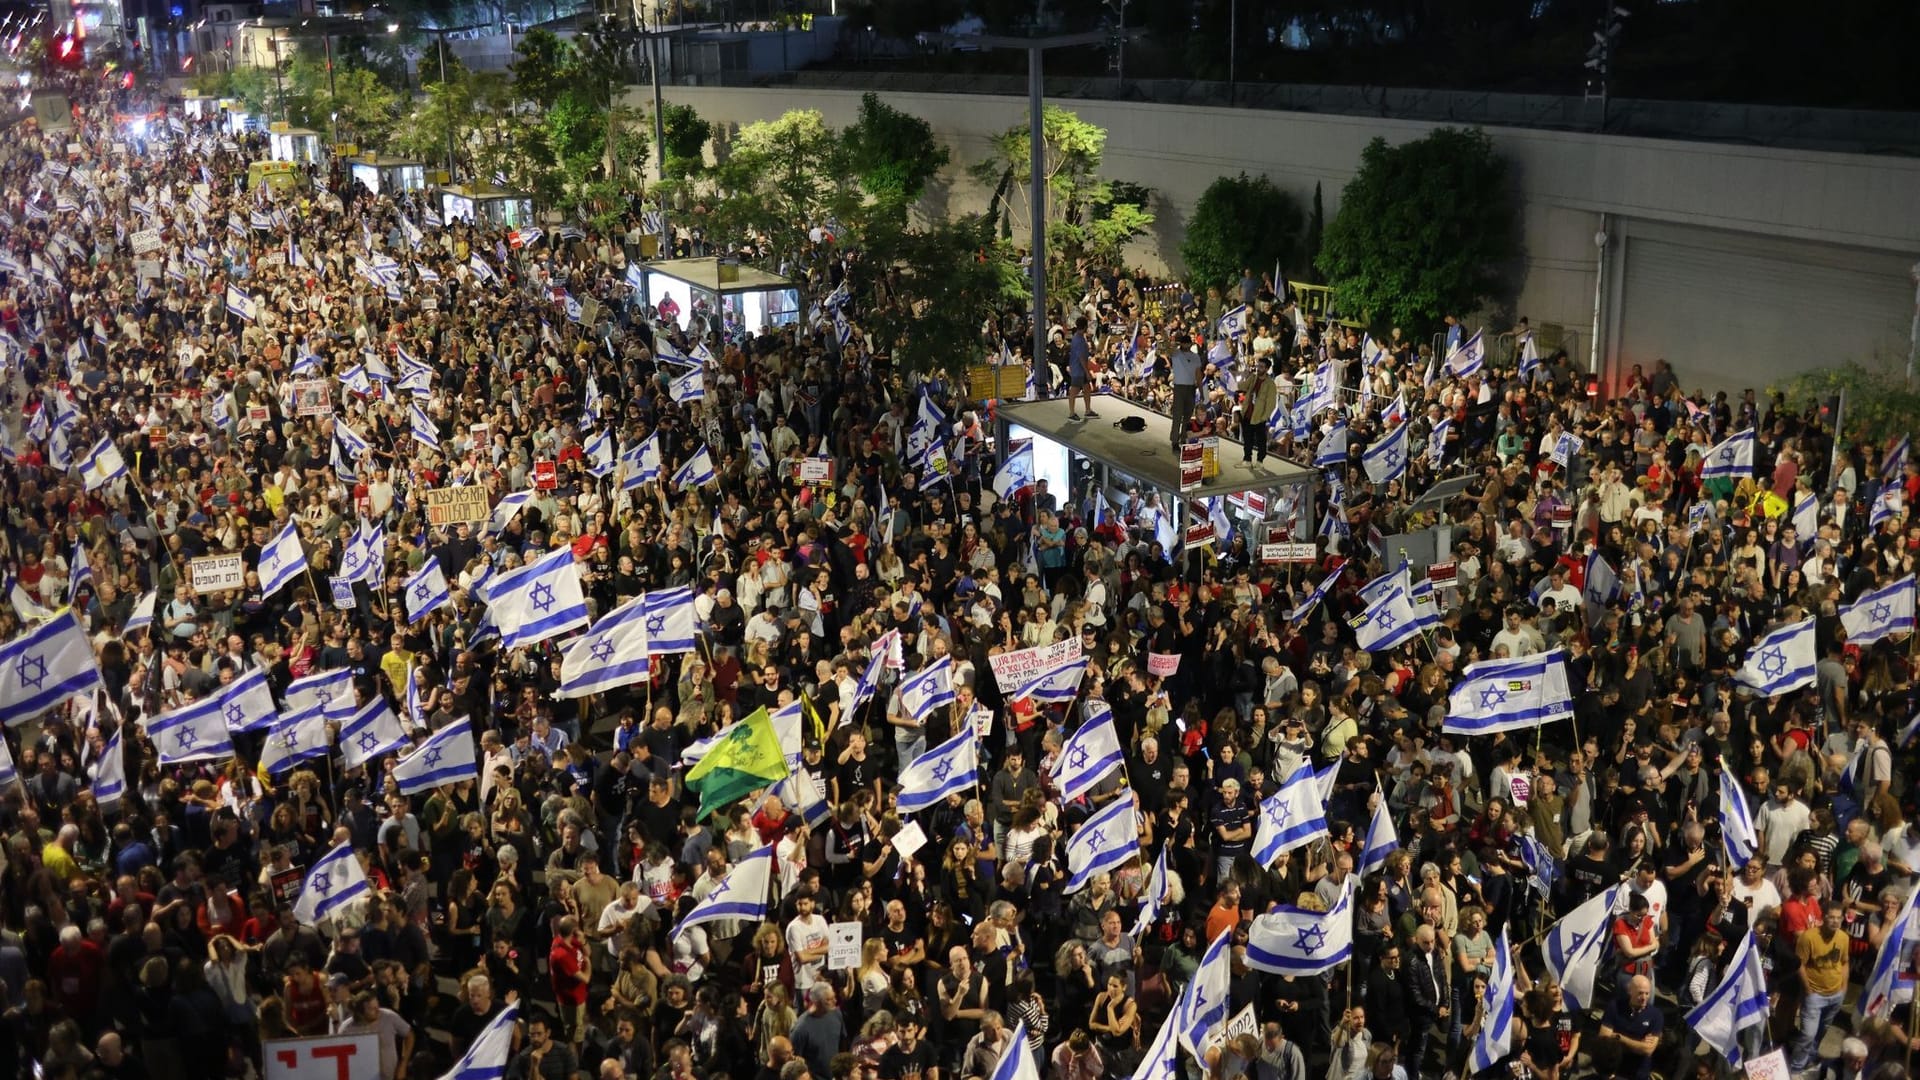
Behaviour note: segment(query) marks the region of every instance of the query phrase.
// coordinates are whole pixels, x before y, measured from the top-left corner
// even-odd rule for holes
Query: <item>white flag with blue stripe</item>
[[[1138,821],[1133,795],[1127,794],[1116,799],[1083,822],[1068,839],[1066,846],[1070,878],[1062,892],[1071,894],[1086,886],[1097,873],[1115,870],[1139,854]]]
[[[1250,324],[1249,307],[1245,304],[1240,304],[1222,314],[1218,321],[1219,332],[1223,337],[1237,339],[1245,334]]]
[[[1915,577],[1908,575],[1891,584],[1862,595],[1856,603],[1840,608],[1839,616],[1850,644],[1865,646],[1894,634],[1911,632],[1915,626]]]
[[[1593,1006],[1595,981],[1601,956],[1606,946],[1614,909],[1625,886],[1616,885],[1590,898],[1549,928],[1542,940],[1542,960],[1561,986],[1570,1008],[1584,1010]]]
[[[1352,622],[1358,646],[1367,652],[1379,652],[1394,648],[1419,634],[1419,616],[1412,606],[1410,591],[1405,587],[1405,574],[1394,574],[1392,583]]]
[[[1910,452],[1911,436],[1903,434],[1895,445],[1883,457],[1879,475],[1883,482],[1890,485],[1899,485],[1903,480]]]
[[[1877,530],[1883,523],[1893,520],[1900,513],[1904,499],[1904,489],[1896,487],[1885,487],[1879,491],[1869,509],[1868,522],[1868,530]]]
[[[1765,1022],[1769,1014],[1769,986],[1758,947],[1750,930],[1737,944],[1719,985],[1697,1006],[1686,1014],[1685,1023],[1699,1038],[1721,1054],[1731,1066],[1738,1067],[1744,1055],[1738,1040],[1742,1031]]]
[[[1803,546],[1812,542],[1818,531],[1818,519],[1819,499],[1812,491],[1797,494],[1790,521],[1796,531],[1797,540]]]
[[[272,726],[278,717],[265,669],[257,668],[240,676],[217,692],[221,716],[231,732],[247,732],[263,730]]]
[[[315,925],[369,891],[369,883],[350,842],[341,844],[316,861],[304,879],[301,892],[293,908],[294,917],[302,924]]]
[[[1041,1074],[1034,1060],[1025,1023],[1021,1021],[1015,1024],[1010,1036],[1010,1044],[1000,1058],[988,1080],[1041,1080]]]
[[[1171,899],[1171,882],[1167,861],[1167,846],[1163,845],[1148,876],[1146,886],[1141,895],[1142,906],[1128,934],[1136,941],[1157,921]]]
[[[671,937],[676,938],[694,925],[723,920],[759,921],[764,919],[768,910],[775,870],[774,846],[769,844],[750,853],[731,868],[709,892],[673,929]]]
[[[587,632],[568,644],[562,658],[561,684],[552,696],[561,699],[572,699],[617,688],[647,678],[650,672],[646,609],[646,594],[629,600],[593,623]]]
[[[1090,704],[1088,717],[1067,740],[1053,762],[1049,775],[1054,781],[1063,802],[1069,802],[1085,794],[1123,765],[1124,755],[1111,710],[1103,701]]]
[[[686,404],[705,400],[706,394],[703,370],[698,365],[684,374],[669,381],[669,393],[672,400],[677,403]]]
[[[388,705],[384,697],[376,694],[340,728],[338,741],[345,766],[349,769],[360,767],[375,758],[405,745],[407,738],[399,720]]]
[[[697,627],[691,587],[681,587],[645,593],[646,627],[649,654],[655,656],[691,652],[696,648]]]
[[[1515,1017],[1514,973],[1507,930],[1504,926],[1492,949],[1492,968],[1483,995],[1481,1029],[1474,1040],[1470,1065],[1473,1073],[1477,1075],[1491,1069],[1512,1050],[1512,1029]]]
[[[1365,837],[1361,856],[1356,865],[1357,872],[1363,876],[1383,868],[1389,855],[1400,848],[1387,804],[1383,799],[1375,808]]]
[[[1351,432],[1345,421],[1341,420],[1336,422],[1321,440],[1316,450],[1313,463],[1316,467],[1325,468],[1344,467],[1348,461]]]
[[[399,793],[410,795],[466,780],[477,780],[479,776],[477,752],[471,728],[466,721],[457,719],[432,735],[416,749],[396,762],[392,770],[392,777]]]
[[[1181,1044],[1197,1059],[1204,1060],[1204,1055],[1227,1018],[1227,1011],[1231,1002],[1233,928],[1227,927],[1211,941],[1197,969],[1183,990],[1175,1010],[1180,1019],[1178,1035]]]
[[[331,751],[327,730],[328,716],[323,706],[313,705],[296,711],[283,712],[267,735],[261,751],[260,766],[270,775],[279,775],[306,761],[324,757]]]
[[[297,712],[316,707],[320,708],[329,719],[343,723],[355,713],[357,705],[353,685],[353,671],[347,668],[338,668],[312,674],[292,681],[285,690],[283,697],[287,713]]]
[[[588,471],[597,479],[611,475],[616,466],[615,441],[610,431],[602,430],[588,437],[583,446]]]
[[[1484,661],[1469,665],[1451,693],[1443,731],[1456,734],[1480,735],[1539,726],[1573,717],[1572,692],[1565,665],[1566,654],[1558,649],[1542,654]]]
[[[122,742],[124,724],[108,738],[97,761],[95,774],[90,787],[96,804],[103,809],[113,806],[125,797],[127,785],[125,761]],[[0,740],[0,748],[4,748],[4,742]]]
[[[659,480],[662,474],[663,467],[656,433],[636,442],[623,451],[619,458],[622,473],[621,486],[623,490],[633,490],[643,484]]]
[[[1737,870],[1752,861],[1758,851],[1758,835],[1745,794],[1738,780],[1728,771],[1722,770],[1719,776],[1719,816],[1722,840],[1731,866]]]
[[[502,633],[502,648],[510,649],[541,642],[588,623],[589,613],[572,549],[564,546],[511,573],[499,577],[489,587],[486,600]]]
[[[1347,564],[1342,562],[1317,585],[1302,601],[1299,605],[1284,615],[1285,621],[1296,622],[1310,614],[1332,589],[1342,575]]]
[[[1349,875],[1335,903],[1325,912],[1279,904],[1252,920],[1245,955],[1246,965],[1254,970],[1295,977],[1321,974],[1348,961],[1352,955],[1354,920],[1352,912],[1353,876]]]
[[[1911,956],[1913,943],[1920,934],[1920,914],[1916,914],[1916,899],[1920,897],[1920,889],[1909,888],[1904,903],[1891,924],[1870,968],[1858,1001],[1858,1007],[1863,1015],[1884,1019],[1889,1016],[1895,1003],[1895,984],[1900,980]]]
[[[437,452],[442,449],[437,428],[416,399],[409,405],[409,433],[416,442]]]
[[[1404,475],[1408,461],[1408,424],[1402,423],[1390,432],[1375,441],[1362,456],[1362,465],[1370,481],[1377,485],[1390,483]]]
[[[900,774],[901,788],[897,797],[898,812],[904,816],[938,805],[948,795],[974,787],[978,784],[978,763],[975,733],[972,724],[962,724],[959,734],[915,758]]]
[[[772,462],[764,439],[756,424],[749,426],[746,444],[751,469],[756,472],[766,472],[771,470]]]
[[[109,437],[102,437],[87,453],[78,464],[86,490],[92,491],[128,474],[128,467],[121,453]]]
[[[404,587],[409,624],[415,624],[432,612],[450,602],[450,591],[448,583],[437,557],[429,556],[419,569],[406,580]]]
[[[524,507],[534,493],[530,489],[513,492],[503,496],[490,513],[484,532],[491,535],[503,532]]]
[[[121,632],[123,639],[150,627],[153,621],[157,608],[158,592],[156,588],[143,594],[135,603]]]
[[[1727,478],[1736,480],[1753,476],[1755,449],[1755,431],[1749,428],[1732,435],[1709,451],[1702,467],[1702,479]]]
[[[441,1076],[438,1080],[502,1080],[513,1049],[513,1042],[519,1020],[518,1003],[508,1005],[485,1027],[451,1070]]]
[[[951,680],[952,658],[944,656],[901,682],[899,691],[903,709],[916,721],[923,721],[936,707],[952,703],[956,699]]]
[[[271,597],[296,578],[307,571],[308,564],[296,524],[290,520],[280,533],[261,549],[258,559],[257,572],[263,597]]]
[[[715,481],[716,475],[711,457],[707,448],[703,445],[676,470],[671,479],[672,486],[678,490],[702,486]]]
[[[429,364],[419,361],[402,347],[397,354],[401,374],[394,384],[396,389],[417,393],[431,393],[434,369]]]
[[[100,688],[102,681],[93,646],[71,609],[66,610],[0,646],[0,721],[11,727],[46,712],[71,698]]]
[[[1085,655],[1056,665],[1035,675],[1019,688],[1012,696],[1012,701],[1027,700],[1041,704],[1059,704],[1072,702],[1076,697],[1090,661]]]
[[[1736,676],[1737,681],[1762,696],[1770,697],[1792,692],[1814,684],[1816,679],[1817,650],[1815,636],[1815,621],[1812,617],[1774,629],[1755,643]]]
[[[991,485],[997,496],[1003,499],[1013,497],[1014,493],[1035,483],[1035,464],[1033,443],[1029,441],[1008,455],[995,472]]]
[[[230,731],[225,722],[219,697],[212,695],[145,721],[144,729],[156,748],[159,761],[162,765],[229,758],[234,754]]]
[[[1263,868],[1268,867],[1282,854],[1302,846],[1328,833],[1320,790],[1314,771],[1309,765],[1302,764],[1275,793],[1260,804],[1258,821],[1251,852],[1256,863]]]
[[[1448,352],[1447,367],[1457,378],[1467,378],[1480,372],[1484,365],[1485,351],[1481,330],[1476,330],[1470,337]]]

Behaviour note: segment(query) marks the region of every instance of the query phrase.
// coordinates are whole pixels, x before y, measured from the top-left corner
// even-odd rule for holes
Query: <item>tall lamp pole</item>
[[[1043,56],[1048,49],[1104,44],[1111,42],[1112,35],[1102,30],[1076,34],[1030,37],[983,35],[949,35],[942,38],[950,43],[970,45],[982,49],[1018,49],[1027,52],[1029,62],[1028,83],[1030,122],[1030,166],[1032,330],[1033,364],[1044,365],[1048,330],[1047,308],[1046,195],[1044,166],[1044,89]]]

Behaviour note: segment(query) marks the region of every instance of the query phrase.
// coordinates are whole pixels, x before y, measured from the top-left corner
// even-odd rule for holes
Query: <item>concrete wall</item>
[[[1920,160],[1509,128],[1489,129],[1519,188],[1525,261],[1516,270],[1516,304],[1508,314],[1577,329],[1584,352],[1594,318],[1596,246],[1603,214],[1792,241],[1811,252],[1831,246],[1920,257]],[[1185,218],[1206,186],[1222,173],[1264,174],[1307,204],[1318,181],[1330,217],[1366,143],[1376,135],[1397,143],[1420,137],[1433,128],[1427,123],[1313,114],[1078,100],[1060,102],[1107,130],[1106,174],[1152,187],[1160,199],[1154,237],[1136,255],[1145,266],[1176,265]],[[980,210],[989,194],[967,179],[963,167],[985,157],[988,135],[1025,122],[1025,99],[992,96],[892,93],[889,104],[927,119],[956,162],[927,201],[929,213]],[[800,88],[671,87],[665,94],[717,124],[746,124],[796,108],[819,109],[836,128],[856,119],[858,92]]]

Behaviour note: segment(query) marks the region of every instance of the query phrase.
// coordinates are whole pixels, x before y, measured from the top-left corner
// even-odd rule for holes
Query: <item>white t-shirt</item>
[[[1732,886],[1731,895],[1735,900],[1750,901],[1749,912],[1749,923],[1758,919],[1770,911],[1777,910],[1782,901],[1778,891],[1770,880],[1763,875],[1758,884],[1750,887],[1745,883],[1744,878],[1736,878]]]
[[[796,993],[803,994],[816,982],[821,980],[826,957],[810,962],[802,962],[799,958],[803,950],[819,948],[828,944],[828,922],[816,913],[807,917],[795,917],[786,928],[786,940],[793,962]]]

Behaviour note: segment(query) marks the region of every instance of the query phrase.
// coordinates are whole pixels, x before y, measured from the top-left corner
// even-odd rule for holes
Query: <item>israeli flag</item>
[[[301,712],[310,708],[319,708],[329,720],[343,723],[353,716],[357,707],[351,669],[339,668],[316,673],[291,681],[283,695],[287,713]]]
[[[1167,849],[1163,844],[1150,873],[1142,897],[1142,906],[1129,933],[1136,942],[1158,919],[1171,898],[1170,880],[1167,862]]]
[[[1755,432],[1750,428],[1733,435],[1711,449],[1706,457],[1701,474],[1703,479],[1726,478],[1736,480],[1753,476],[1755,449]]]
[[[1910,452],[1911,435],[1902,435],[1899,441],[1883,457],[1879,475],[1883,482],[1892,486],[1900,486],[1903,479]]]
[[[616,462],[613,435],[609,432],[604,430],[591,435],[583,445],[583,451],[589,473],[597,478],[604,478],[613,472]]]
[[[1322,912],[1279,904],[1251,921],[1245,956],[1247,966],[1258,971],[1297,977],[1321,974],[1349,961],[1352,954],[1354,920],[1351,912],[1353,880],[1351,874],[1330,910]]]
[[[552,696],[561,699],[572,699],[606,691],[642,680],[650,674],[646,598],[644,594],[627,601],[592,624],[588,631],[568,644],[562,658],[561,683]]]
[[[1476,330],[1472,336],[1449,351],[1447,358],[1448,368],[1455,376],[1464,379],[1479,373],[1484,366],[1485,350],[1481,331]]]
[[[86,490],[93,491],[129,473],[128,467],[121,453],[109,437],[102,437],[78,463]]]
[[[1504,925],[1491,953],[1493,965],[1483,996],[1482,1025],[1473,1045],[1470,1066],[1476,1075],[1490,1070],[1509,1053],[1512,1046],[1511,1032],[1515,1016],[1514,976],[1507,930]]]
[[[673,475],[670,483],[678,490],[701,486],[714,482],[716,476],[711,458],[707,449],[703,444]]]
[[[1798,541],[1803,546],[1811,543],[1818,533],[1818,516],[1819,502],[1817,496],[1809,491],[1797,496],[1792,511],[1790,522],[1795,529]]]
[[[226,308],[229,313],[248,323],[256,321],[258,313],[258,305],[255,299],[235,285],[228,284],[225,296]]]
[[[506,1005],[499,1015],[489,1022],[452,1069],[438,1080],[500,1080],[505,1074],[519,1020],[518,1003]]]
[[[1330,592],[1343,574],[1347,564],[1343,562],[1330,573],[1303,598],[1299,605],[1284,614],[1284,619],[1289,622],[1297,622],[1311,613]]]
[[[1373,813],[1364,841],[1363,852],[1355,868],[1362,877],[1383,868],[1388,856],[1400,847],[1386,802],[1382,800]]]
[[[750,425],[746,442],[750,465],[754,472],[765,472],[770,471],[772,464],[766,444],[756,424]]]
[[[509,649],[535,644],[587,624],[589,613],[572,549],[564,546],[529,565],[497,579],[488,589],[487,602],[502,633],[502,648]]]
[[[1213,1044],[1215,1034],[1226,1019],[1231,999],[1232,928],[1225,928],[1211,942],[1194,974],[1184,989],[1174,1009],[1180,1020],[1178,1035],[1180,1042],[1196,1059],[1204,1060],[1204,1051]]]
[[[396,390],[406,390],[412,394],[432,394],[434,390],[434,367],[428,363],[421,363],[405,350],[399,350],[399,380],[393,384]]]
[[[871,701],[881,686],[887,664],[887,651],[883,648],[871,650],[868,664],[857,681],[851,710],[856,712]]]
[[[1225,338],[1238,339],[1245,334],[1250,324],[1250,316],[1248,306],[1243,303],[1222,314],[1218,321],[1219,334]]]
[[[1840,609],[1839,616],[1850,644],[1865,646],[1896,633],[1911,632],[1915,627],[1915,577],[1908,575],[1889,585],[1862,595],[1858,601]]]
[[[1816,680],[1817,648],[1815,638],[1815,621],[1812,617],[1774,629],[1765,635],[1750,649],[1745,662],[1736,674],[1736,680],[1760,696],[1773,697],[1813,685]]]
[[[222,718],[231,732],[249,732],[271,728],[278,716],[265,670],[257,668],[240,676],[216,693]]]
[[[1177,1080],[1184,1075],[1179,1064],[1180,1010],[1176,1001],[1175,1009],[1170,1011],[1143,1056],[1140,1064],[1133,1075],[1132,1080]]]
[[[122,744],[123,725],[108,738],[99,757],[91,787],[96,804],[104,809],[119,803],[126,793],[127,783],[125,761]]]
[[[1011,1033],[1011,1042],[1007,1050],[1003,1053],[988,1080],[1041,1080],[1041,1074],[1035,1063],[1025,1022],[1017,1022]]]
[[[1541,356],[1534,332],[1528,329],[1519,336],[1519,374],[1524,381],[1531,382],[1533,374],[1541,368]]]
[[[387,536],[385,526],[378,523],[371,523],[366,526],[361,543],[362,557],[360,579],[371,586],[378,586],[383,575],[387,554]]]
[[[71,573],[67,595],[68,604],[72,604],[83,586],[92,588],[94,580],[92,570],[87,558],[87,552],[83,541],[77,541],[73,555],[70,560]]]
[[[417,400],[410,403],[409,412],[410,424],[409,433],[415,441],[437,452],[442,450],[438,432],[434,424]]]
[[[696,646],[697,623],[691,587],[676,588],[645,593],[646,628],[649,654],[654,656],[693,652]]]
[[[1087,719],[1067,740],[1049,770],[1063,802],[1069,802],[1085,794],[1123,765],[1124,755],[1110,708],[1103,702],[1093,705]]]
[[[619,458],[623,471],[621,486],[623,490],[632,490],[646,483],[660,480],[663,469],[657,433],[633,444]]]
[[[1391,585],[1353,621],[1358,647],[1369,652],[1387,651],[1413,638],[1419,633],[1419,616],[1412,606],[1410,593],[1406,586],[1404,574],[1396,574]]]
[[[1723,843],[1731,867],[1737,870],[1752,861],[1758,851],[1758,834],[1743,790],[1737,778],[1723,769],[1719,777],[1719,816]]]
[[[409,577],[404,586],[409,625],[416,624],[433,611],[450,603],[450,588],[436,556],[429,556],[418,571]]]
[[[11,727],[60,705],[71,698],[94,691],[103,684],[92,646],[72,609],[65,609],[61,615],[51,618],[0,646],[0,721]]]
[[[1444,417],[1432,426],[1428,438],[1427,456],[1430,463],[1437,467],[1444,462],[1447,439],[1452,427],[1452,419]]]
[[[270,775],[279,775],[304,762],[324,757],[331,751],[327,729],[328,715],[320,706],[311,706],[301,710],[282,712],[265,739],[260,755],[260,767]]]
[[[506,494],[494,507],[485,526],[485,532],[490,535],[502,533],[530,499],[533,493],[530,489]]]
[[[706,395],[703,370],[697,366],[684,374],[671,380],[669,384],[669,393],[672,400],[677,403],[686,404],[705,400]]]
[[[1116,869],[1138,854],[1138,820],[1132,796],[1124,796],[1113,801],[1083,822],[1068,839],[1066,846],[1070,878],[1063,892],[1070,894],[1086,886],[1097,873]]]
[[[1880,490],[1869,509],[1868,526],[1869,531],[1877,530],[1883,523],[1893,520],[1901,511],[1904,491],[1897,487],[1887,487]]]
[[[1071,703],[1078,696],[1079,688],[1089,664],[1088,658],[1083,656],[1077,659],[1065,662],[1037,674],[1014,693],[1012,700],[1029,700],[1038,704],[1058,704]]]
[[[146,722],[144,726],[157,751],[161,765],[230,758],[234,753],[230,732],[224,720],[219,695],[213,695],[165,713]]]
[[[761,921],[766,917],[776,871],[774,846],[769,844],[750,853],[731,868],[712,889],[673,929],[670,938],[676,938],[693,926],[721,920]]]
[[[951,682],[952,657],[944,656],[901,682],[899,690],[903,708],[917,722],[923,721],[936,707],[952,703],[956,698]]]
[[[467,264],[469,271],[479,282],[491,282],[496,278],[496,274],[490,265],[476,252],[471,255]]]
[[[352,843],[341,844],[316,861],[304,879],[301,892],[293,908],[294,917],[304,925],[315,925],[369,891],[369,884],[355,854]]]
[[[1588,1010],[1594,1003],[1594,986],[1600,958],[1606,946],[1614,908],[1626,886],[1616,885],[1586,901],[1548,929],[1542,943],[1542,960],[1562,988],[1570,1009]]]
[[[831,808],[819,786],[805,769],[796,767],[790,762],[789,776],[773,787],[773,794],[782,800],[783,805],[794,808],[810,828],[818,828],[831,816]]]
[[[1730,1066],[1738,1067],[1744,1055],[1738,1038],[1743,1030],[1765,1023],[1769,1014],[1769,986],[1757,945],[1750,930],[1738,943],[1719,984],[1700,1004],[1686,1014],[1685,1023],[1699,1038],[1723,1056]]]
[[[1863,1015],[1884,1019],[1890,1015],[1894,1004],[1895,984],[1900,981],[1915,940],[1920,934],[1920,915],[1916,915],[1916,898],[1920,896],[1920,889],[1909,888],[1903,905],[1877,952],[1858,1001],[1858,1007]]]
[[[971,724],[964,724],[959,734],[915,758],[900,774],[901,789],[897,797],[898,812],[903,815],[913,814],[939,804],[947,795],[975,787],[978,782],[978,766],[976,738]]]
[[[1316,450],[1313,463],[1317,468],[1340,468],[1345,466],[1349,456],[1350,430],[1344,420],[1336,421],[1331,429],[1321,440]]]
[[[308,564],[296,524],[290,520],[278,536],[261,549],[258,561],[257,570],[263,597],[271,597],[295,578],[308,570]]]
[[[432,735],[416,749],[396,762],[392,770],[392,778],[400,794],[410,795],[466,780],[477,780],[479,776],[477,753],[473,734],[467,722],[458,719]]]
[[[148,629],[152,624],[157,608],[158,589],[149,591],[136,601],[121,632],[121,638],[126,638],[137,632]]]
[[[1423,576],[1413,587],[1408,594],[1410,603],[1415,612],[1417,629],[1424,633],[1440,624],[1440,612],[1438,598],[1432,579]]]
[[[379,756],[406,745],[407,737],[399,720],[382,696],[376,694],[340,728],[338,741],[346,768],[350,769],[362,766]]]
[[[1033,443],[1029,441],[1008,455],[995,472],[991,487],[1000,499],[1012,498],[1016,492],[1034,484],[1036,475]]]
[[[1444,732],[1467,735],[1482,735],[1518,729],[1529,729],[1573,717],[1572,693],[1565,666],[1566,654],[1557,648],[1546,653],[1516,658],[1501,658],[1468,665],[1449,697],[1449,704],[1443,727]]]
[[[1374,442],[1362,456],[1362,464],[1370,481],[1377,485],[1390,483],[1404,475],[1408,464],[1408,424],[1402,423],[1387,434]]]
[[[1258,866],[1269,867],[1282,854],[1302,846],[1328,833],[1319,784],[1312,768],[1304,763],[1275,793],[1260,804],[1258,822],[1251,852]]]

